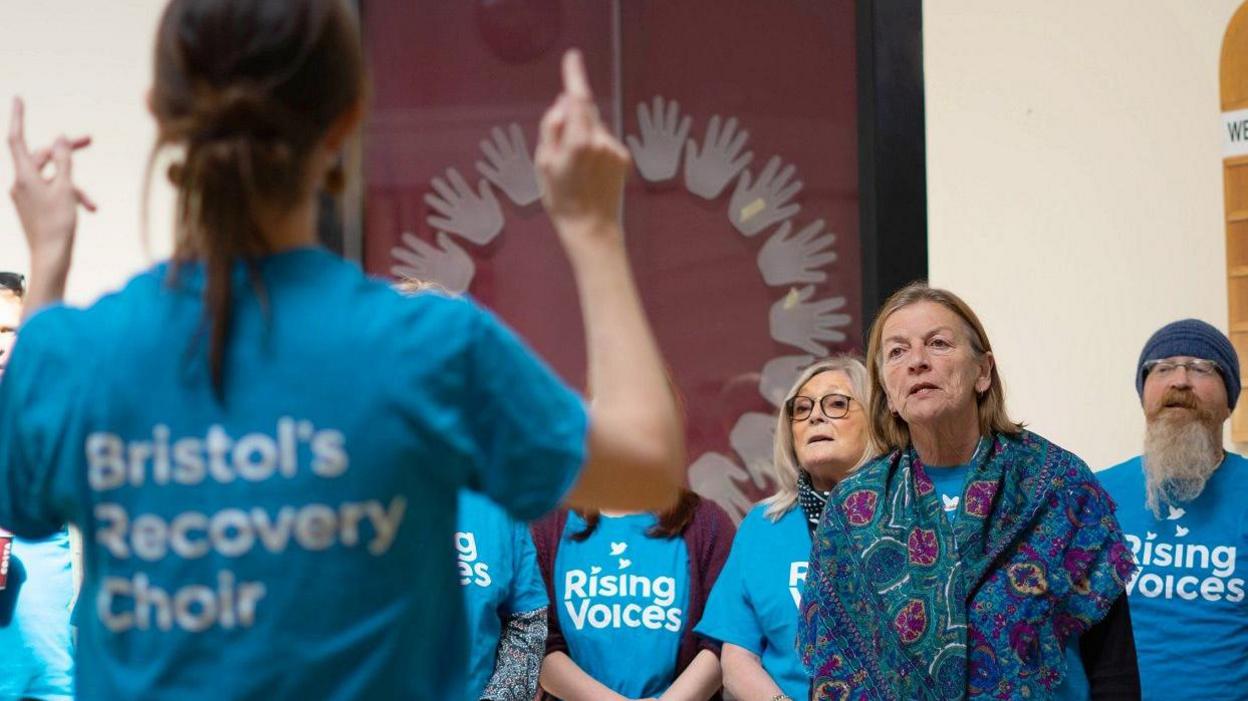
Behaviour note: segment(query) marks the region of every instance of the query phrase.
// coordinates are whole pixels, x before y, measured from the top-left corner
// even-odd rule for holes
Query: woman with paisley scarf
[[[1139,699],[1139,681],[1124,585],[1134,568],[1111,502],[1082,460],[1012,421],[1006,413],[1003,387],[987,337],[975,313],[953,293],[915,282],[887,299],[869,334],[868,367],[874,392],[870,404],[871,431],[886,451],[838,484],[814,537],[799,626],[798,651],[813,679],[812,698],[860,701],[984,699]]]
[[[878,453],[869,438],[867,411],[870,384],[863,361],[849,355],[819,360],[801,372],[788,393],[777,418],[772,466],[777,492],[754,507],[740,524],[729,557],[714,587],[696,632],[723,642],[721,661],[725,689],[743,701],[802,700],[809,697],[810,681],[795,650],[800,587],[807,571],[812,536],[831,490],[847,473]]]

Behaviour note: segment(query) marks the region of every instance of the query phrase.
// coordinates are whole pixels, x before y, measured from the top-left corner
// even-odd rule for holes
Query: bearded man
[[[1190,319],[1165,325],[1146,342],[1137,365],[1136,382],[1147,424],[1143,454],[1097,475],[1118,506],[1117,514],[1139,569],[1127,587],[1138,658],[1143,699],[1248,699],[1248,601],[1244,600],[1248,570],[1248,458],[1223,450],[1223,426],[1237,402],[1241,387],[1240,367],[1234,347],[1226,336],[1208,323]]]

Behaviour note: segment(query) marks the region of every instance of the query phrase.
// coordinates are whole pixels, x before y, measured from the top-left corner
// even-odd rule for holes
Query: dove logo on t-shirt
[[[681,629],[683,610],[675,605],[677,594],[676,578],[672,576],[648,576],[627,571],[635,565],[628,555],[628,543],[611,541],[608,561],[615,572],[610,572],[602,566],[592,565],[587,570],[579,568],[568,569],[564,574],[563,603],[573,626],[578,630],[584,630],[587,625],[596,629],[644,628],[677,632]]]
[[[493,581],[490,575],[488,563],[481,562],[475,534],[471,532],[456,532],[454,536],[460,585],[467,586],[489,587]]]
[[[941,494],[943,508],[945,512],[953,512],[957,510],[960,502],[960,496],[951,496]]]
[[[790,563],[788,578],[788,586],[795,605],[800,608],[801,602],[801,590],[807,578],[808,568],[808,561],[795,561]]]

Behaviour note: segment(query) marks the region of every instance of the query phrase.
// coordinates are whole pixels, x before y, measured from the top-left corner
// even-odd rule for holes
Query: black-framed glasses
[[[19,273],[9,272],[0,272],[0,289],[4,289],[9,290],[20,296],[24,295],[25,276]]]
[[[831,393],[816,399],[810,397],[799,395],[789,399],[785,406],[786,412],[791,421],[808,420],[817,402],[825,418],[836,419],[845,417],[849,411],[852,397],[837,393]]]

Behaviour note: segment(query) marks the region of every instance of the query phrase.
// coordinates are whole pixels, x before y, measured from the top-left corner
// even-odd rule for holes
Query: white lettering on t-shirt
[[[681,629],[683,610],[673,606],[676,599],[676,579],[671,576],[652,577],[624,572],[604,575],[601,567],[593,566],[588,572],[582,569],[569,569],[564,576],[564,606],[576,630],[583,630],[587,624],[596,629],[646,628],[653,630],[663,629],[675,633]],[[612,599],[642,599],[643,603],[632,601],[612,601]]]
[[[461,586],[468,586],[489,587],[492,583],[492,577],[490,576],[488,564],[480,561],[476,538],[474,532],[455,532],[454,537]]]
[[[1243,577],[1235,577],[1237,566],[1237,545],[1208,545],[1204,543],[1160,540],[1159,532],[1147,531],[1144,538],[1131,534],[1124,535],[1139,569],[1127,584],[1127,594],[1136,594],[1149,598],[1177,599],[1191,601],[1201,599],[1212,602],[1224,600],[1231,603],[1242,602],[1245,597],[1245,583]],[[1190,529],[1175,524],[1175,540],[1189,536]]]
[[[317,503],[279,505],[275,510],[253,506],[225,507],[213,513],[189,510],[177,514],[143,513],[132,516],[112,492],[129,487],[198,486],[210,481],[222,484],[296,478],[303,471],[320,479],[333,479],[345,473],[351,464],[342,431],[316,427],[311,421],[280,417],[272,434],[254,431],[234,439],[221,425],[211,425],[202,436],[173,436],[169,426],[157,423],[146,437],[128,440],[107,431],[92,432],[84,441],[88,485],[100,496],[94,508],[95,541],[116,560],[155,563],[171,558],[193,561],[213,554],[226,559],[240,559],[258,552],[280,554],[293,547],[312,552],[363,546],[373,556],[385,555],[395,542],[407,508],[404,495],[335,504]],[[240,581],[232,570],[218,570],[215,585],[179,581],[176,590],[155,584],[151,573],[140,570],[129,576],[104,576],[96,600],[96,613],[102,623],[113,633],[131,630],[200,632],[216,626],[224,629],[252,627],[267,589],[263,582]]]
[[[800,608],[801,602],[801,590],[807,578],[808,568],[808,561],[795,561],[790,563],[788,582],[789,589],[795,605]]]
[[[388,507],[375,500],[360,503],[346,502],[335,507],[313,503],[297,508],[285,505],[275,515],[258,506],[248,510],[226,509],[210,515],[193,511],[183,512],[170,519],[147,513],[130,520],[124,508],[114,503],[102,503],[95,506],[96,539],[113,557],[123,560],[133,557],[150,562],[160,561],[170,554],[183,559],[197,559],[211,552],[230,558],[242,557],[258,549],[276,554],[285,552],[292,543],[305,550],[320,551],[336,546],[355,547],[360,543],[360,522],[368,523],[372,531],[364,545],[372,555],[383,555],[392,546],[406,509],[406,497],[394,496]]]
[[[279,475],[287,479],[297,477],[302,453],[308,453],[307,469],[319,477],[332,478],[342,475],[349,466],[344,433],[334,429],[318,429],[310,422],[283,417],[277,420],[274,435],[256,432],[233,439],[221,425],[211,425],[203,436],[172,438],[168,427],[160,423],[153,427],[150,440],[127,440],[108,432],[93,432],[87,437],[85,447],[89,484],[95,492],[104,492],[128,486],[139,487],[149,482],[155,485],[197,485],[209,479],[221,483],[229,483],[239,479],[250,482],[264,481]]]
[[[176,627],[187,632],[201,632],[215,625],[224,629],[249,628],[254,625],[257,606],[266,593],[265,584],[258,582],[236,582],[232,572],[219,571],[215,588],[196,584],[187,585],[170,592],[151,584],[146,574],[139,573],[130,578],[108,576],[103,578],[96,599],[97,615],[107,629],[116,634],[132,630],[150,630],[169,631]]]

